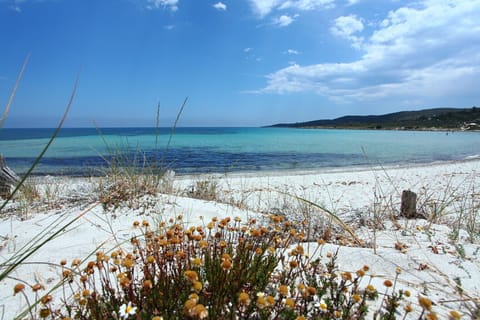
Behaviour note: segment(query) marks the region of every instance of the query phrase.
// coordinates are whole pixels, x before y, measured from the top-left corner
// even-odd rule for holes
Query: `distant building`
[[[470,130],[480,130],[480,125],[478,123],[474,122],[472,122],[468,123],[464,122],[463,126],[460,128],[465,131]]]

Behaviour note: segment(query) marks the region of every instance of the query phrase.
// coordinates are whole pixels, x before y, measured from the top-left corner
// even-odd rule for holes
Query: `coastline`
[[[396,131],[429,132],[443,132],[447,133],[464,132],[480,132],[480,129],[470,129],[466,130],[461,128],[456,127],[452,128],[444,127],[383,127],[379,128],[373,127],[364,127],[342,126],[287,126],[266,126],[263,128],[283,128],[302,129],[323,130],[321,129],[330,130],[356,130],[387,131]]]

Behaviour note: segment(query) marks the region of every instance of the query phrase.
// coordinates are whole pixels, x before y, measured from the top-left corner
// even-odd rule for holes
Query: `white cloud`
[[[360,2],[360,0],[347,0],[347,5],[349,6],[354,5]]]
[[[149,9],[170,8],[169,9],[174,12],[178,10],[178,4],[179,0],[147,0],[147,3],[146,8]]]
[[[219,2],[215,4],[214,3],[213,7],[218,10],[221,11],[225,11],[227,10],[227,6],[223,3],[221,2]]]
[[[247,47],[248,48],[244,48],[243,51],[247,53],[253,50],[253,48]]]
[[[308,11],[309,10],[315,10],[334,7],[335,1],[333,0],[289,0],[285,1],[280,1],[283,2],[279,5],[279,9],[287,9],[292,8],[300,10]]]
[[[319,9],[330,8],[334,6],[336,0],[249,0],[251,6],[253,10],[256,14],[262,18],[271,13],[272,11],[277,10],[293,9],[305,11],[310,10],[315,10]]]
[[[300,54],[300,52],[296,50],[292,49],[289,49],[284,52],[284,53],[292,55],[296,55]]]
[[[280,27],[284,27],[290,25],[294,20],[293,18],[287,15],[281,15],[280,17],[273,19],[273,24],[278,26]]]
[[[363,22],[359,18],[354,15],[350,15],[348,16],[344,16],[338,17],[335,21],[334,26],[332,26],[330,30],[334,35],[350,40],[355,48],[359,48],[364,38],[354,35],[357,33],[363,31],[364,27]]]
[[[263,17],[269,14],[273,9],[273,8],[277,6],[280,1],[278,0],[249,0],[251,6],[255,13],[259,15],[261,17]]]
[[[22,12],[22,5],[26,3],[28,1],[26,0],[13,0],[11,4],[9,6],[10,9],[19,13]],[[0,1],[0,2],[4,2],[5,1]],[[9,2],[8,0],[7,3]]]
[[[332,33],[339,36],[348,38],[348,37],[357,32],[362,31],[364,27],[362,21],[354,15],[347,16],[342,16],[336,19],[335,24],[331,29]]]
[[[425,0],[415,7],[403,7],[390,12],[381,24],[361,45],[362,55],[358,60],[342,63],[323,63],[304,66],[294,65],[277,71],[267,76],[268,82],[262,92],[284,93],[293,92],[315,92],[335,100],[355,101],[397,97],[412,99],[436,99],[443,102],[446,97],[461,97],[465,95],[478,96],[477,82],[480,77],[480,26],[478,22],[480,15],[480,0]],[[354,43],[355,39],[351,38],[355,33],[363,29],[356,18],[343,23],[336,21],[336,32]]]

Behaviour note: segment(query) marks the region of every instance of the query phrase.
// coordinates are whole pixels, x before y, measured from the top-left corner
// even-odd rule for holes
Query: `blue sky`
[[[5,106],[25,58],[30,54],[30,59],[5,125],[9,127],[55,127],[70,96],[76,76],[81,71],[77,93],[66,126],[92,126],[95,121],[100,127],[119,126],[154,126],[157,103],[161,105],[161,126],[170,126],[186,96],[189,100],[178,125],[185,126],[259,126],[282,122],[293,122],[337,117],[348,114],[377,114],[434,107],[469,107],[479,105],[480,55],[480,0],[221,0],[31,0],[0,0],[0,108]]]

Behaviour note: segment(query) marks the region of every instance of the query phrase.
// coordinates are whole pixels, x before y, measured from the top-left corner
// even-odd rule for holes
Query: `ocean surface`
[[[108,128],[104,129],[86,128],[63,128],[33,172],[37,175],[72,175],[79,176],[104,174],[109,166],[113,164],[138,166],[153,165],[158,168],[174,170],[177,174],[218,173],[248,171],[296,170],[310,170],[362,166],[406,164],[458,160],[480,157],[480,132],[447,132],[309,129],[277,128],[176,128],[173,133],[171,128]],[[19,174],[25,173],[46,144],[54,129],[0,129],[0,152],[5,158],[8,165]]]

